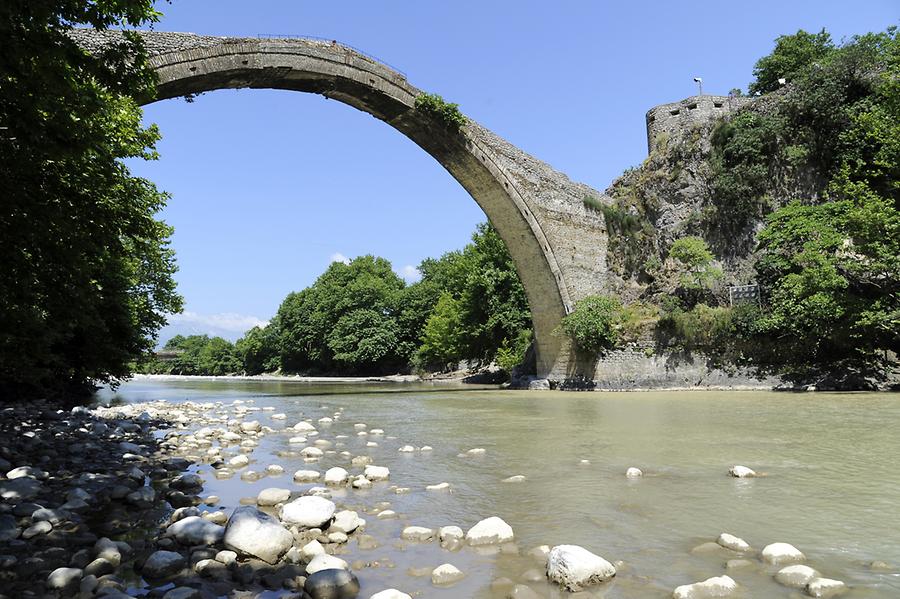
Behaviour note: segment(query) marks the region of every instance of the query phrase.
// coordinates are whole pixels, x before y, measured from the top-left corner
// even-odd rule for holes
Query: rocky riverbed
[[[476,514],[478,521],[468,529],[436,520],[433,526],[402,525],[394,538],[369,534],[367,523],[402,519],[388,500],[370,501],[368,491],[377,485],[395,496],[413,492],[364,450],[348,451],[348,446],[372,448],[395,443],[399,456],[431,453],[431,447],[410,445],[362,422],[352,422],[341,408],[288,422],[286,415],[248,400],[228,402],[154,402],[106,408],[58,410],[49,405],[31,405],[0,410],[0,550],[0,597],[160,597],[171,599],[218,597],[270,597],[400,599],[429,594],[386,584],[361,590],[357,575],[364,571],[396,569],[397,564],[377,552],[384,545],[401,551],[427,545],[438,547],[443,561],[406,569],[409,580],[428,577],[435,592],[454,588],[469,576],[466,554],[517,560],[519,575],[483,580],[496,598],[577,597],[584,599],[604,597],[616,575],[625,588],[644,588],[627,563],[602,558],[603,548],[571,545],[520,547],[513,528],[497,514]],[[753,591],[731,577],[742,572],[768,570],[779,585],[808,597],[832,597],[848,591],[845,583],[822,576],[799,550],[786,543],[772,543],[759,550],[737,536],[725,533],[694,548],[691,554],[715,556],[724,563],[724,573],[666,591],[674,598],[744,597]],[[244,481],[249,489],[271,479],[272,483],[241,499],[239,507],[203,491],[212,479]],[[439,481],[415,492],[452,493],[451,482]],[[303,460],[305,467],[286,473],[277,458]],[[487,450],[478,446],[458,454],[457,459],[478,460]],[[497,481],[502,484],[528,483],[521,473]],[[754,471],[735,465],[731,476],[758,476]],[[621,476],[638,480],[644,473],[632,466]],[[262,442],[273,442],[278,451],[258,451]]]

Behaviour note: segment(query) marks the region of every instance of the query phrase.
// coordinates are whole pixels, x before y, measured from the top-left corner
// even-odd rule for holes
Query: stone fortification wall
[[[777,377],[758,378],[746,371],[727,372],[717,368],[710,367],[706,358],[701,355],[688,355],[680,353],[655,354],[641,348],[634,348],[609,352],[597,360],[593,378],[594,388],[600,390],[677,389],[699,388],[722,389],[769,389],[780,386],[783,382]]]
[[[695,124],[705,122],[737,110],[752,100],[748,97],[703,95],[690,97],[677,102],[655,106],[646,113],[646,125],[648,144],[648,152],[652,150],[657,140],[662,133],[671,134],[677,131],[685,130]]]

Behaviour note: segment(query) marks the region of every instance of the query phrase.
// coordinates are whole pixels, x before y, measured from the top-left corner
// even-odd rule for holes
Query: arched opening
[[[575,299],[602,289],[606,246],[604,219],[581,206],[585,197],[597,193],[586,186],[578,185],[471,121],[459,131],[448,128],[414,107],[420,92],[399,73],[351,49],[336,43],[302,39],[244,39],[150,32],[143,35],[158,77],[157,98],[146,98],[147,102],[230,88],[268,88],[320,94],[359,109],[391,125],[439,162],[475,200],[506,244],[528,296],[534,326],[538,376],[562,380],[572,375],[569,345],[555,331],[562,317],[571,310]],[[103,42],[102,34],[80,30],[78,42],[87,47]]]

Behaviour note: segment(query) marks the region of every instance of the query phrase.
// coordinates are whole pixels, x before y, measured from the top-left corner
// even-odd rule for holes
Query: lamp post
[[[703,89],[702,85],[703,81],[701,77],[694,77],[692,80],[698,84],[698,88],[699,90],[698,95],[701,96],[703,95]]]

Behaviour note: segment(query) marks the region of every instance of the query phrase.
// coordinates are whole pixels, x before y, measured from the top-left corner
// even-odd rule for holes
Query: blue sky
[[[458,103],[466,115],[573,178],[602,190],[626,168],[640,163],[646,155],[644,116],[649,107],[695,94],[694,76],[703,76],[705,93],[726,94],[732,87],[746,88],[756,59],[770,52],[777,35],[826,28],[835,39],[885,28],[900,21],[897,0],[706,2],[496,1],[400,2],[176,0],[157,4],[164,15],[156,30],[239,36],[266,34],[324,37],[352,45],[403,71],[412,84]],[[397,271],[412,280],[415,266],[424,258],[462,247],[484,215],[464,190],[432,158],[386,124],[342,104],[313,95],[269,90],[224,90],[201,95],[193,104],[174,99],[145,106],[145,121],[161,126],[160,161],[130,164],[134,173],[151,179],[173,196],[161,217],[175,227],[174,245],[180,268],[177,279],[187,307],[160,335],[163,341],[176,332],[207,332],[235,339],[244,330],[271,317],[286,294],[311,284],[333,259],[371,253],[390,259]]]

